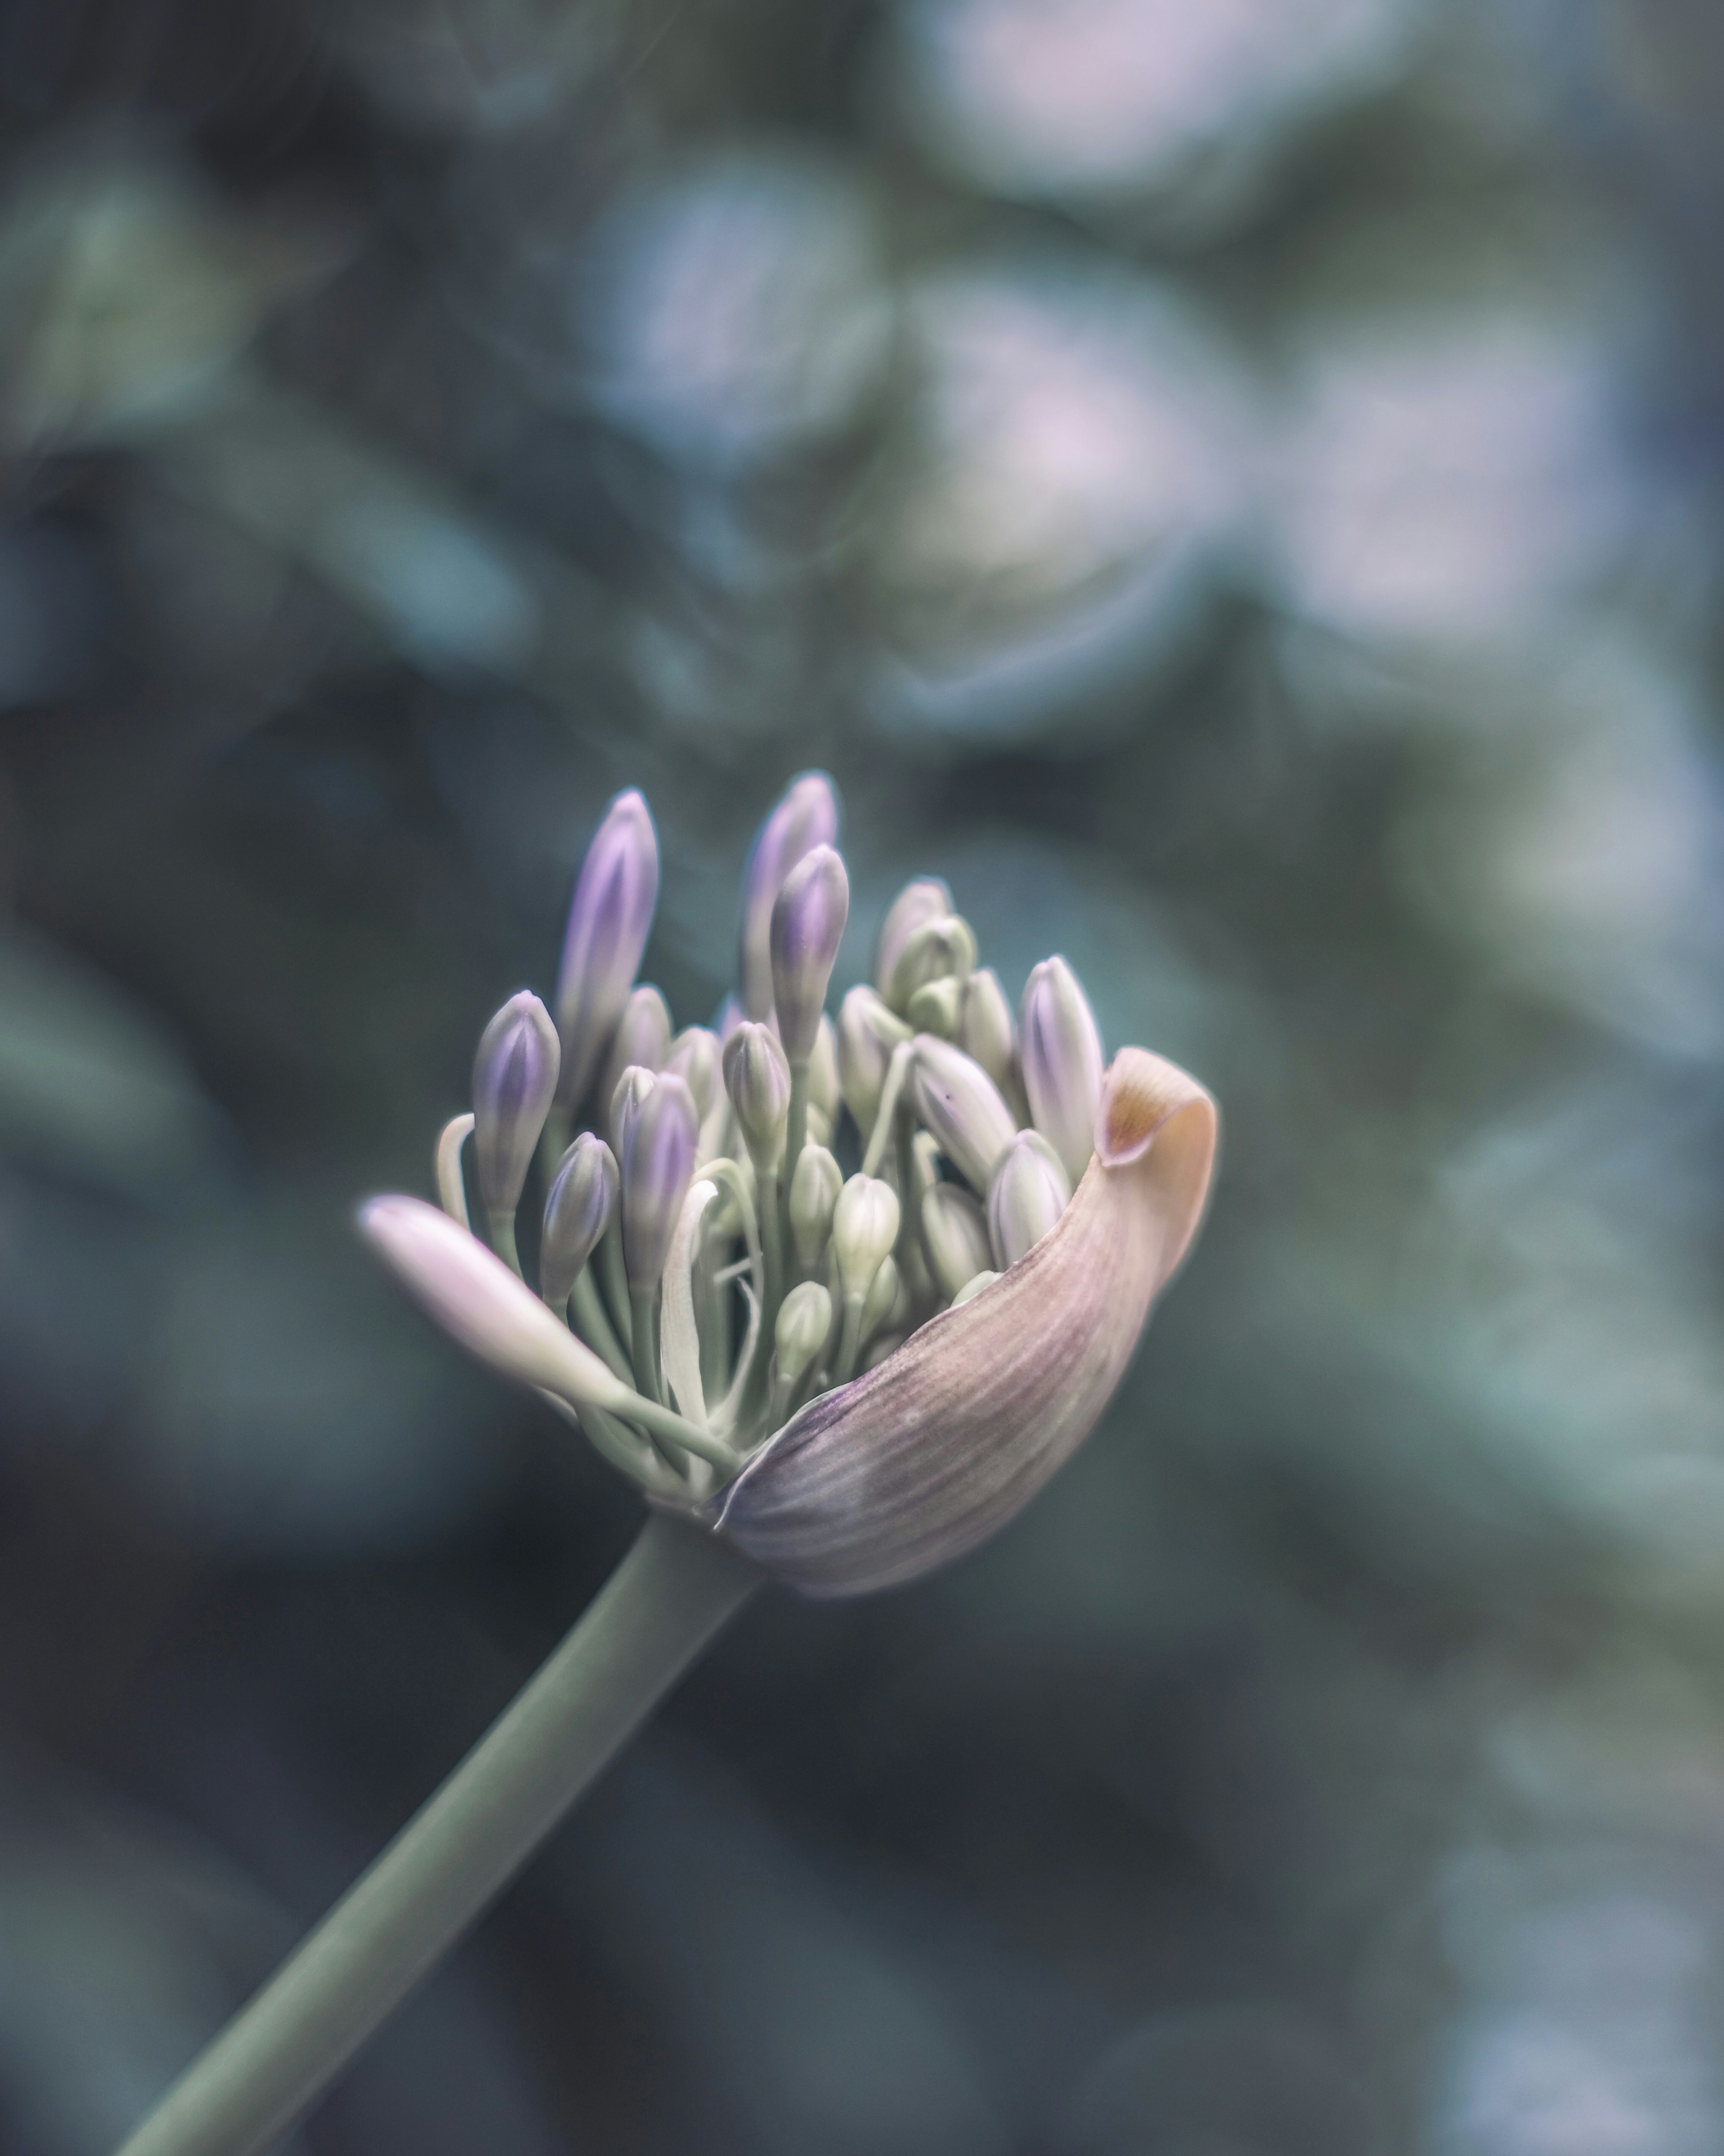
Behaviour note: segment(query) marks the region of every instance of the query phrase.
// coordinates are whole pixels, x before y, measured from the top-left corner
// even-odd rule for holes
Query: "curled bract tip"
[[[968,1552],[1009,1520],[1046,1482],[1095,1425],[1130,1360],[1154,1299],[1186,1253],[1201,1217],[1213,1172],[1219,1120],[1212,1096],[1183,1070],[1141,1049],[1121,1050],[1104,1077],[1095,1153],[1059,1223],[996,1281],[918,1329],[894,1353],[850,1383],[818,1396],[758,1452],[709,1507],[708,1518],[742,1550],[802,1593],[822,1599],[867,1593],[905,1582]]]

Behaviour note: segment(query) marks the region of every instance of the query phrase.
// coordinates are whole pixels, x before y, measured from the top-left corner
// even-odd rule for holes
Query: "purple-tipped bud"
[[[752,1158],[761,1170],[773,1173],[780,1165],[786,1139],[791,1078],[784,1051],[768,1024],[745,1019],[726,1041],[721,1056],[724,1081]]]
[[[957,1185],[937,1183],[923,1194],[919,1210],[921,1240],[931,1271],[945,1298],[956,1296],[972,1277],[993,1263],[987,1222],[978,1200]]]
[[[703,1123],[723,1096],[720,1040],[713,1030],[692,1025],[676,1036],[660,1067],[683,1078],[688,1085]]]
[[[619,1169],[609,1147],[593,1132],[582,1132],[566,1151],[553,1177],[544,1211],[539,1264],[541,1296],[559,1312],[565,1307],[578,1276],[599,1244],[614,1214],[619,1187]]]
[[[1015,1082],[1016,1034],[1010,1004],[993,968],[981,968],[972,973],[965,984],[962,1017],[956,1037],[957,1043],[990,1076],[1009,1103]]]
[[[793,868],[815,847],[835,844],[839,829],[838,803],[831,780],[823,773],[807,773],[795,780],[762,825],[752,846],[745,872],[739,954],[739,982],[744,1015],[758,1021],[772,1015],[774,991],[770,947],[770,926],[777,898]]]
[[[884,997],[900,957],[912,933],[929,921],[949,916],[952,911],[951,891],[941,879],[913,880],[902,890],[885,914],[876,941],[873,976],[876,988]]]
[[[849,990],[842,1003],[836,1029],[837,1066],[843,1097],[865,1138],[873,1127],[893,1050],[912,1037],[911,1029],[893,1014],[874,990],[860,984]]]
[[[923,1034],[916,1036],[910,1081],[916,1113],[942,1152],[978,1193],[987,1191],[995,1166],[1016,1134],[1016,1125],[998,1088],[979,1065],[953,1045]]]
[[[625,1158],[629,1134],[636,1113],[651,1090],[655,1074],[639,1066],[629,1066],[618,1079],[608,1107],[608,1120],[611,1148],[620,1163]]]
[[[790,1063],[807,1062],[814,1050],[827,988],[849,914],[849,882],[842,859],[832,846],[817,845],[793,866],[782,885],[771,914],[769,937],[772,988],[781,1042]]]
[[[1039,1131],[1019,1132],[997,1168],[988,1190],[987,1215],[994,1266],[1007,1270],[1057,1224],[1071,1197],[1071,1185],[1058,1153]]]
[[[595,1080],[624,1007],[649,934],[657,896],[659,869],[657,841],[646,801],[633,788],[614,798],[585,856],[569,916],[556,997],[557,1021],[562,1047],[557,1100],[568,1111],[577,1110]]]
[[[637,1290],[655,1286],[662,1277],[681,1208],[693,1178],[699,1122],[693,1098],[685,1081],[672,1074],[660,1073],[654,1080],[631,1118],[621,1173],[623,1255],[629,1286]]]
[[[977,947],[972,930],[959,916],[947,915],[921,924],[906,940],[894,965],[884,996],[892,1009],[904,1015],[915,993],[924,985],[946,978],[965,981],[975,965]]]
[[[1075,1188],[1081,1178],[1094,1150],[1094,1127],[1101,1101],[1104,1061],[1099,1031],[1085,993],[1067,961],[1056,955],[1034,968],[1026,983],[1021,1008],[1020,1055],[1023,1081],[1034,1126],[1052,1144]]]
[[[657,988],[645,984],[630,991],[608,1050],[593,1098],[600,1104],[610,1101],[623,1072],[632,1066],[654,1072],[662,1068],[669,1054],[672,1029],[670,1012],[664,996]]]
[[[489,1215],[512,1215],[519,1203],[526,1178],[556,1091],[559,1064],[559,1045],[556,1028],[539,998],[525,990],[511,998],[486,1025],[479,1044],[473,1071],[475,1163],[481,1201]]]

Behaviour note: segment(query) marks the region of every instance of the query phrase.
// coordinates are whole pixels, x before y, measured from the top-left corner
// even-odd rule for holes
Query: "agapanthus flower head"
[[[568,1106],[589,1096],[587,1120],[551,1174],[539,1245],[541,1301],[521,1278],[511,1221],[486,1219],[495,1255],[469,1227],[459,1157],[469,1135],[499,1158],[496,1101],[489,1095],[444,1131],[436,1155],[443,1214],[409,1198],[375,1200],[362,1216],[367,1234],[431,1313],[497,1370],[543,1390],[650,1498],[718,1533],[809,1595],[856,1594],[908,1578],[974,1546],[1026,1502],[1092,1427],[1131,1356],[1152,1301],[1185,1253],[1205,1204],[1217,1135],[1215,1105],[1195,1080],[1142,1049],[1122,1048],[1106,1068],[1090,1004],[1063,959],[1033,970],[1016,1028],[1009,1001],[942,882],[911,884],[885,914],[871,985],[850,988],[834,1029],[823,1008],[849,899],[830,783],[816,773],[798,780],[762,829],[744,885],[741,991],[714,1024],[675,1036],[661,997],[634,983],[656,886],[656,847],[639,795],[618,797],[581,873],[559,1013],[569,1008],[586,1066]],[[522,997],[488,1029],[475,1094],[521,1095],[523,1132],[557,1066]],[[501,1086],[503,1019],[537,1055],[532,1086]],[[528,1178],[531,1142],[515,1132],[504,1172],[481,1165],[485,1201]]]

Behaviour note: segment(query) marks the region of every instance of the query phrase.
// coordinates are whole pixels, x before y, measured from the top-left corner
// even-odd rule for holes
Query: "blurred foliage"
[[[1106,1426],[998,1546],[907,1594],[835,1610],[767,1600],[299,2138],[305,2151],[1048,2156],[1704,2156],[1723,2137],[1724,1375],[1718,1343],[1724,882],[1716,642],[1724,50],[1698,0],[844,0],[603,1],[9,0],[0,10],[0,2145],[19,2156],[96,2156],[446,1769],[594,1589],[629,1536],[633,1502],[538,1407],[497,1390],[402,1307],[353,1246],[351,1208],[372,1188],[421,1188],[485,1017],[517,986],[547,987],[575,862],[609,793],[640,783],[659,818],[665,886],[649,967],[684,1021],[706,1017],[727,978],[742,850],[789,773],[824,764],[844,788],[855,901],[844,981],[906,875],[944,873],[1010,989],[1052,948],[1078,967],[1106,1032],[1188,1061],[1224,1101],[1227,1153],[1211,1224]]]

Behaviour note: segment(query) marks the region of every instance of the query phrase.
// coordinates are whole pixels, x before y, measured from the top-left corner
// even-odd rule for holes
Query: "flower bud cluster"
[[[660,990],[636,980],[656,905],[659,847],[644,800],[631,791],[611,803],[577,878],[552,1016],[531,993],[513,995],[484,1030],[475,1065],[473,1115],[449,1126],[438,1155],[445,1210],[469,1228],[461,1149],[470,1127],[470,1172],[491,1255],[418,1230],[410,1216],[384,1211],[391,1262],[423,1250],[442,1271],[423,1296],[448,1321],[470,1274],[483,1308],[462,1323],[475,1336],[513,1304],[487,1266],[536,1278],[542,1301],[490,1359],[540,1383],[575,1408],[595,1443],[662,1499],[700,1500],[819,1398],[890,1362],[933,1318],[986,1296],[1058,1227],[1093,1156],[1104,1081],[1100,1034],[1076,975],[1056,956],[1033,969],[1018,1014],[942,881],[911,882],[884,916],[870,980],[844,993],[834,1023],[826,1012],[850,903],[831,783],[814,773],[795,781],[760,830],[744,876],[737,989],[714,1023],[677,1032]],[[567,1363],[546,1351],[541,1318],[568,1327],[586,1358]],[[516,1250],[516,1214],[534,1187],[535,1163],[542,1178],[536,1235]]]

